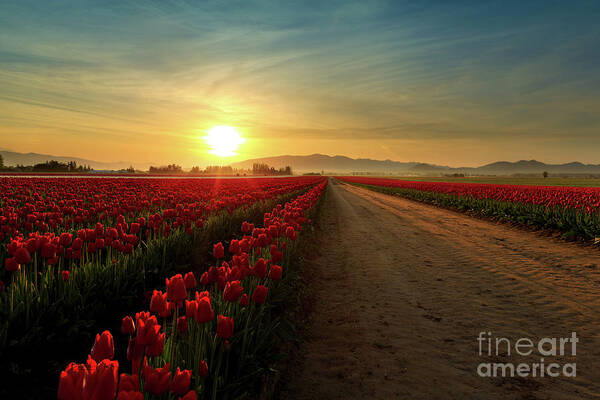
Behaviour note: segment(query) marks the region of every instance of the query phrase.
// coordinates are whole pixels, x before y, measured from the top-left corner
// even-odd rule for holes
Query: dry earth
[[[505,225],[477,219],[447,210],[335,182],[331,184],[323,219],[322,247],[320,253],[307,267],[313,277],[316,301],[306,340],[301,345],[298,358],[279,396],[285,399],[600,399],[600,339],[598,335],[600,322],[600,250],[568,243]],[[579,338],[576,356],[545,357],[545,362],[577,363],[577,377],[482,378],[477,375],[477,366],[483,362],[540,362],[540,354],[517,358],[513,347],[509,357],[504,344],[498,356],[479,355],[478,334],[489,330],[493,337],[507,337],[513,342],[524,337],[537,341],[545,337],[569,337],[574,330]],[[571,349],[568,343],[564,351],[569,355]]]

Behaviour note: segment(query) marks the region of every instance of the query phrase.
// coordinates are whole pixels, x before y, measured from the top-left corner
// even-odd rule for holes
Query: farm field
[[[584,187],[600,187],[600,178],[558,177],[549,176],[548,178],[526,176],[528,177],[508,176],[488,176],[456,177],[409,176],[380,176],[377,178],[395,179],[409,181],[447,182],[468,183],[500,184],[513,185],[557,186]]]
[[[240,385],[263,368],[270,349],[267,341],[277,332],[276,308],[264,303],[278,300],[278,286],[285,287],[288,267],[294,255],[296,241],[325,186],[324,178],[316,177],[269,179],[162,179],[0,178],[3,196],[0,200],[0,258],[4,267],[0,275],[0,354],[3,377],[9,377],[0,389],[4,395],[31,398],[95,398],[114,398],[118,391],[160,395],[166,392],[211,398],[218,393],[245,393],[253,387]],[[27,387],[25,383],[34,378],[39,384]],[[84,355],[91,348],[90,360]]]
[[[124,178],[38,177],[0,177],[1,285],[0,295],[2,375],[10,377],[0,390],[4,396],[69,399],[248,398],[268,391],[281,399],[348,398],[482,398],[566,398],[574,390],[580,398],[593,398],[600,390],[594,362],[600,355],[597,335],[600,307],[596,294],[600,281],[600,251],[595,247],[565,242],[565,233],[576,231],[588,243],[598,235],[599,188],[410,181],[365,177],[205,178]],[[578,376],[540,383],[536,379],[480,378],[474,372],[481,361],[502,361],[502,356],[482,356],[473,350],[481,327],[508,337],[533,337],[574,331],[579,335]],[[564,237],[527,231],[498,221],[558,230]],[[279,375],[273,373],[291,340],[298,345]],[[308,324],[289,312],[299,307],[307,309]],[[33,376],[41,385],[25,386]],[[315,236],[313,216],[318,219],[319,230]]]

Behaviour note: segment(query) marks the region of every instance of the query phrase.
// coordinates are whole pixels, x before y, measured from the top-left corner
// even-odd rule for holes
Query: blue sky
[[[201,136],[213,125],[233,125],[249,139],[237,158],[285,154],[310,154],[315,152],[405,161],[415,160],[450,165],[474,165],[498,160],[537,159],[553,162],[580,161],[600,163],[597,151],[600,141],[600,2],[372,1],[351,2],[183,1],[3,1],[0,5],[0,148],[79,156],[101,160],[178,161],[188,166],[207,156]]]

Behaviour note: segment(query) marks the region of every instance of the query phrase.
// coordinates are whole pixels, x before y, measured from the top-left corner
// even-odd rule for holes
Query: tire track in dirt
[[[307,267],[315,275],[313,289],[317,299],[308,336],[300,349],[300,357],[280,398],[301,399],[394,398],[413,399],[600,399],[600,295],[600,251],[583,247],[420,203],[339,183],[331,184],[324,214],[321,252]],[[480,362],[539,362],[539,356],[518,358],[513,355],[479,356],[477,338],[480,331],[491,331],[494,337],[505,337],[515,341],[519,338],[568,337],[574,330],[580,339],[575,357],[556,358],[557,362],[577,362],[577,378],[480,378],[475,371]]]

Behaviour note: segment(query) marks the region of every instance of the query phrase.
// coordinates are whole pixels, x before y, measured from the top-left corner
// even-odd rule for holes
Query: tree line
[[[175,164],[171,164],[164,166],[150,166],[147,172],[151,174],[172,174],[176,175],[183,174],[206,175],[220,175],[235,176],[258,175],[271,176],[292,175],[292,170],[290,166],[277,169],[266,164],[262,163],[254,163],[251,169],[235,168],[228,166],[208,166],[204,168],[197,166],[193,167],[189,172],[184,171],[180,165]],[[79,173],[86,173],[93,170],[89,165],[77,165],[76,161],[63,162],[52,160],[27,166],[19,164],[15,166],[4,166],[4,158],[0,153],[0,170],[10,172],[56,172]],[[136,171],[134,167],[130,166],[129,168],[117,171],[124,173],[136,173],[142,171]]]
[[[0,154],[0,168],[2,171],[15,172],[63,172],[86,173],[93,169],[88,165],[77,165],[76,161],[63,162],[52,160],[27,166],[19,164],[15,166],[5,166],[3,156]]]

